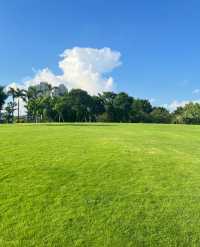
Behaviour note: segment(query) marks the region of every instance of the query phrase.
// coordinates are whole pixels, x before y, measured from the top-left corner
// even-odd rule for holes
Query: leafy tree
[[[23,90],[10,88],[8,93],[12,98],[12,104],[7,105],[6,115],[7,121],[13,120],[14,112],[16,105],[14,104],[17,98],[18,122],[19,120],[19,99],[22,98],[26,103],[27,112],[29,120],[37,122],[38,121],[59,121],[84,122],[89,121],[120,122],[144,122],[167,123],[173,122],[174,123],[200,124],[200,104],[190,103],[184,107],[180,107],[172,113],[171,113],[166,109],[162,107],[153,107],[148,100],[142,99],[136,99],[123,92],[119,93],[109,92],[104,92],[96,96],[90,96],[86,91],[79,89],[72,89],[71,91],[63,90],[60,86],[56,88],[51,87],[48,83],[41,83],[41,85],[33,86],[29,87],[27,91]],[[1,109],[6,97],[1,86],[1,102]],[[4,98],[2,102],[2,93],[3,91]]]
[[[114,98],[113,103],[115,110],[115,120],[119,122],[129,122],[129,117],[133,100],[132,97],[128,96],[126,93],[122,92],[118,94]]]
[[[179,107],[171,114],[172,118],[172,123],[177,124],[182,124],[184,123],[183,116],[184,109],[183,107]]]
[[[138,99],[133,99],[132,106],[130,113],[130,118],[131,122],[150,122],[150,114],[152,110],[152,106],[148,100]]]
[[[99,116],[105,112],[105,108],[102,100],[97,96],[92,96],[91,112],[91,121],[97,122],[95,121],[97,121]]]
[[[10,87],[8,91],[8,96],[11,96],[12,98],[12,104],[13,108],[11,113],[12,115],[12,122],[14,122],[14,111],[16,110],[15,107],[16,107],[15,104],[16,93],[16,89],[12,87]],[[11,105],[10,106],[11,108]]]
[[[34,119],[35,122],[37,122],[38,105],[38,98],[40,91],[39,92],[35,86],[30,86],[26,92],[27,99],[27,103],[25,107],[27,108],[28,119]]]
[[[101,94],[99,94],[99,97],[100,99],[103,103],[105,109],[104,120],[104,121],[108,122],[112,122],[116,121],[115,109],[114,104],[114,100],[116,96],[116,94],[112,92],[104,92]]]
[[[80,89],[73,89],[69,92],[68,97],[68,101],[71,106],[71,109],[75,112],[76,116],[76,120],[75,121],[81,122],[85,122],[90,120],[92,104],[92,99],[90,95],[85,91]]]
[[[4,87],[0,86],[0,123],[1,121],[1,112],[4,104],[7,97],[7,95],[4,90]]]
[[[168,110],[163,107],[154,107],[151,113],[150,114],[151,119],[153,123],[170,123],[171,121],[171,116]]]
[[[200,124],[200,104],[196,103],[190,103],[186,105],[185,105],[183,109],[182,118],[183,116],[183,122],[187,124]]]
[[[37,112],[40,117],[40,121],[52,121],[54,117],[53,106],[54,108],[53,104],[53,100],[51,96],[41,96],[37,98],[37,108],[38,106]]]
[[[11,102],[13,101],[9,102],[8,103],[5,108],[5,119],[7,123],[9,123],[13,122],[14,111],[16,110],[16,106],[17,106],[16,102]]]
[[[187,104],[183,107],[179,107],[174,111],[172,115],[173,119],[172,122],[175,123],[195,124],[200,124],[200,104],[198,103],[192,103],[192,102]]]
[[[63,114],[65,106],[63,101],[63,97],[56,97],[54,100],[53,109],[55,112],[58,118],[58,121],[61,122],[61,121],[64,122],[64,119]]]

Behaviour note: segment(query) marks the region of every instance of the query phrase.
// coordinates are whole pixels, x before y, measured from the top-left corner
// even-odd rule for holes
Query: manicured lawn
[[[61,247],[75,246],[96,247],[111,246],[115,247],[150,246],[200,246],[200,126],[125,124],[70,124],[62,125],[44,124],[42,125],[8,125],[0,126],[0,246],[46,247],[50,246]]]

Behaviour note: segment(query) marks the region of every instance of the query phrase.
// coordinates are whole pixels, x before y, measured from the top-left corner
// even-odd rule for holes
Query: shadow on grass
[[[84,123],[27,123],[13,124],[9,124],[9,126],[27,127],[36,126],[40,127],[43,126],[49,126],[53,127],[55,126],[64,127],[68,126],[83,127],[109,127],[118,126],[118,124],[117,123],[113,124],[115,123],[86,123],[82,122]],[[7,124],[5,125],[1,125],[4,126],[8,126]]]
[[[57,123],[53,123],[51,124],[43,124],[41,125],[50,126],[55,126],[64,127],[68,126],[83,127],[103,127],[107,126],[105,127],[109,127],[118,126],[114,124],[100,124],[90,123],[92,124],[88,123],[63,123],[59,124]]]

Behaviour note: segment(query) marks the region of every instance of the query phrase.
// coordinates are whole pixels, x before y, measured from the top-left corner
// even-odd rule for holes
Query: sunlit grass
[[[93,247],[111,246],[115,247],[134,246],[200,246],[200,126],[125,124],[69,124],[63,125],[45,124],[41,125],[8,125],[0,126],[0,246],[38,246],[89,246]]]

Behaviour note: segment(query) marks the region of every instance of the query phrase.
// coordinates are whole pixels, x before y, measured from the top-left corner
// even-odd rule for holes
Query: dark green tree
[[[118,94],[116,94],[112,92],[104,92],[101,94],[99,94],[99,97],[100,99],[103,103],[105,111],[103,114],[103,116],[100,116],[100,121],[111,122],[112,122],[116,121],[116,117],[114,104],[114,100],[117,95]]]
[[[122,92],[118,94],[114,98],[113,103],[115,110],[115,121],[120,122],[129,122],[129,117],[133,100],[132,97],[128,96],[129,95],[123,92]]]
[[[138,99],[133,99],[133,101],[130,113],[130,118],[131,122],[150,122],[150,114],[152,110],[152,106],[150,102],[148,100]]]
[[[154,123],[170,123],[172,118],[171,119],[171,115],[168,110],[163,107],[154,107],[151,113],[150,112],[151,121]]]
[[[92,96],[91,112],[91,121],[95,122],[97,121],[99,116],[105,112],[105,108],[102,100],[97,96]]]
[[[7,123],[13,123],[13,121],[14,111],[16,110],[16,106],[17,106],[16,102],[11,102],[13,101],[9,102],[8,102],[5,108],[5,119]]]
[[[1,112],[6,99],[7,99],[8,95],[5,93],[4,88],[5,87],[0,86],[0,123],[1,121]]]
[[[68,104],[71,105],[71,109],[75,112],[76,118],[75,116],[75,121],[80,122],[85,122],[90,120],[92,104],[92,99],[90,95],[85,91],[80,89],[72,89],[69,93],[67,97],[68,97]]]
[[[38,98],[40,93],[35,86],[30,86],[26,92],[27,101],[25,106],[27,109],[27,116],[29,121],[34,120],[35,124],[37,121],[38,113],[39,109],[39,105]]]
[[[17,107],[15,105],[16,91],[16,89],[12,87],[10,87],[8,91],[8,95],[11,96],[12,100],[12,107],[13,105],[12,114],[12,122],[14,122],[14,111],[17,110],[13,108]]]

